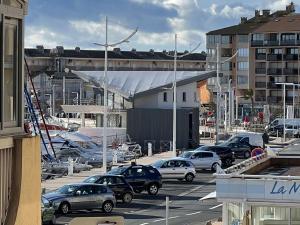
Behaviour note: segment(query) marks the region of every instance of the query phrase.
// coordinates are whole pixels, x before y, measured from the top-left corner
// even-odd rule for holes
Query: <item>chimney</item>
[[[57,53],[61,55],[62,54],[64,54],[64,47],[62,46],[57,46],[56,49],[57,49]]]
[[[119,48],[113,48],[113,52],[118,53],[122,52],[121,51],[121,49]]]
[[[80,47],[76,47],[75,50],[76,53],[80,53]]]
[[[255,17],[259,17],[260,15],[260,10],[255,10]]]
[[[42,45],[37,45],[36,47],[39,53],[44,54],[44,46]]]
[[[134,48],[133,47],[131,51],[135,53],[136,53],[136,49]]]
[[[262,10],[262,12],[264,17],[268,17],[270,14],[270,10],[264,9],[266,10]]]
[[[293,2],[290,3],[290,4],[286,6],[286,11],[287,13],[291,13],[295,12],[295,6]]]
[[[243,24],[247,22],[247,17],[241,17],[241,22],[239,23]]]
[[[154,54],[154,49],[150,49],[149,52],[153,54]]]

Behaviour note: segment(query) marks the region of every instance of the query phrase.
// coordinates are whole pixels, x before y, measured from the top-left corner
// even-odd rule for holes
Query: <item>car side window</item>
[[[80,188],[79,188],[77,192],[75,192],[79,194],[77,195],[90,195],[94,193],[93,188],[92,186],[84,186]]]
[[[175,162],[175,167],[187,167],[188,166],[186,162],[184,161],[179,161],[181,160]]]
[[[195,154],[190,158],[194,159],[203,158],[203,154],[204,153],[200,152]]]
[[[124,173],[125,178],[126,177],[129,177],[134,176],[134,170],[136,169],[132,168],[128,168]]]
[[[213,157],[213,154],[208,152],[204,152],[203,154],[203,158],[209,158]]]
[[[249,137],[246,137],[244,138],[239,142],[244,143],[249,143]]]
[[[143,167],[139,167],[137,168],[133,168],[134,176],[139,177],[145,176],[145,169],[141,168]]]
[[[120,177],[119,177],[115,177],[115,184],[124,184],[123,178],[122,180]]]

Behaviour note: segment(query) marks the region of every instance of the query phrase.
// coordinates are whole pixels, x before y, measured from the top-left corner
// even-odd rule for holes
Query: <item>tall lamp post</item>
[[[177,51],[177,33],[175,33],[174,38],[174,54],[173,56],[169,55],[167,56],[174,57],[174,66],[173,81],[173,85],[171,89],[173,89],[173,126],[172,153],[175,158],[176,156],[176,148],[177,150],[176,142],[177,136],[176,138],[177,132],[177,127],[176,129],[177,124],[176,122],[177,116],[176,112],[177,108],[177,75],[176,77],[177,69],[177,60],[178,58],[182,58],[186,56],[191,54],[198,49],[201,43],[201,42],[197,44],[195,48],[189,52],[185,54],[178,56]]]
[[[101,46],[105,48],[105,55],[104,74],[104,110],[103,129],[103,169],[105,174],[107,171],[107,104],[107,94],[108,96],[107,89],[107,81],[108,53],[108,47],[115,47],[123,43],[128,43],[130,38],[132,37],[136,34],[138,30],[137,28],[126,38],[121,41],[115,43],[109,44],[108,41],[108,24],[107,15],[105,18],[105,44],[95,43],[94,44],[98,46]]]

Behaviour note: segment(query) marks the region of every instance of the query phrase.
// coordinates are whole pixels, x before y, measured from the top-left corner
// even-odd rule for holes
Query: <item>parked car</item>
[[[75,210],[79,210],[102,209],[103,212],[108,213],[112,212],[113,209],[116,204],[115,194],[113,192],[110,188],[104,185],[96,184],[91,184],[81,183],[75,184],[65,185],[53,192],[48,193],[43,196],[49,200],[50,204],[52,204],[55,210],[63,214],[67,214],[71,211]]]
[[[152,164],[153,167],[157,169],[160,173],[163,179],[177,179],[181,180],[185,179],[188,182],[192,182],[196,175],[196,173],[194,165],[189,161],[184,159],[179,159],[175,158],[173,159],[169,159],[159,160]]]
[[[41,201],[41,216],[42,224],[54,224],[56,219],[55,213],[55,209],[53,208],[52,204],[50,204],[49,200],[42,196]]]
[[[216,171],[218,165],[222,166],[221,165],[221,163],[222,163],[219,156],[214,152],[210,152],[199,150],[195,151],[189,151],[182,153],[179,157],[190,161],[192,162],[196,169],[211,169],[212,171]]]
[[[134,194],[133,188],[131,186],[125,179],[123,176],[117,175],[96,175],[88,178],[83,181],[85,183],[93,183],[106,185],[115,193],[116,197],[117,200],[121,200],[125,203],[129,203],[132,201]]]
[[[219,145],[220,146],[230,148],[234,154],[235,157],[238,158],[246,158],[246,159],[251,157],[251,153],[253,148],[249,143],[245,142],[225,142]]]
[[[222,162],[222,165],[229,166],[233,165],[232,164],[235,160],[234,154],[232,150],[228,147],[218,146],[203,146],[195,150],[197,151],[201,150],[206,151],[215,152],[220,158]]]
[[[161,187],[162,187],[162,179],[160,174],[157,169],[156,169],[151,166],[139,165],[133,165],[135,164],[128,166],[121,166],[114,168],[110,171],[107,173],[110,175],[120,175],[124,176],[125,180],[133,187],[134,192],[139,193],[143,191],[147,191],[150,195],[156,195]]]

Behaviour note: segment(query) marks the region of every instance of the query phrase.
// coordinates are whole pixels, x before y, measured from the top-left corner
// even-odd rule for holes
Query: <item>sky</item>
[[[205,34],[211,30],[240,23],[240,17],[244,16],[249,18],[253,16],[255,9],[269,9],[273,11],[285,9],[285,6],[291,2],[287,0],[29,0],[29,13],[26,17],[25,47],[35,47],[42,44],[45,48],[54,48],[57,46],[64,46],[65,49],[71,49],[78,46],[82,49],[101,49],[101,47],[96,46],[92,43],[105,43],[105,18],[107,15],[108,21],[108,37],[109,43],[116,43],[130,35],[138,27],[138,32],[131,38],[129,43],[122,44],[118,47],[124,50],[130,50],[134,48],[139,51],[147,51],[151,49],[158,51],[174,49],[174,33],[178,34],[178,51],[193,50],[199,43],[200,46],[197,51],[205,50]],[[296,11],[300,13],[300,0],[294,0],[296,7]]]

